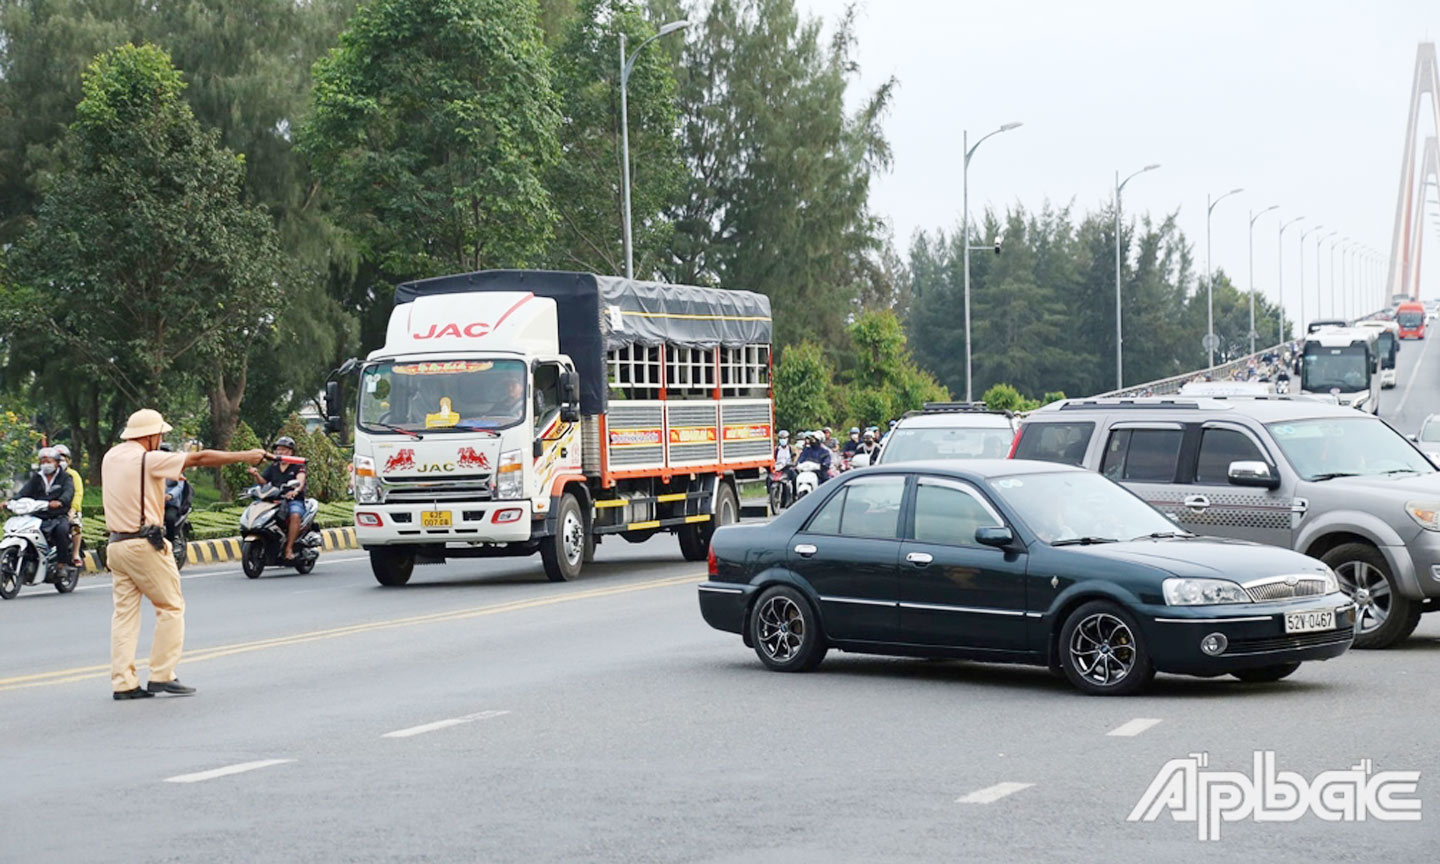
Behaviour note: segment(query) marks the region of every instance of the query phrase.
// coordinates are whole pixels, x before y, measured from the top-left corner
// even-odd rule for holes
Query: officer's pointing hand
[[[246,461],[253,465],[258,464],[267,458],[272,458],[262,449],[253,449],[246,451]]]

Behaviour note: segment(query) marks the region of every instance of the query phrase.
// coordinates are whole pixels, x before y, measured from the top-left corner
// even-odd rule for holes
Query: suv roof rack
[[[1169,399],[1161,397],[1135,397],[1137,398],[1099,399],[1084,399],[1068,400],[1058,410],[1079,410],[1100,407],[1115,409],[1133,409],[1162,407],[1166,408],[1199,410],[1202,406],[1194,399]]]
[[[1013,412],[1006,410],[992,410],[983,402],[973,402],[924,402],[921,410],[911,410],[902,415],[902,419],[914,416],[920,416],[930,414],[955,413],[985,413],[1013,417]]]

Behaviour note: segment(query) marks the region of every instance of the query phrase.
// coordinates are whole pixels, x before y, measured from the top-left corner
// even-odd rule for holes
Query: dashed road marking
[[[955,803],[972,804],[989,804],[1034,785],[1033,783],[1011,782],[1004,782],[969,793],[957,799]]]
[[[461,717],[442,720],[385,733],[380,737],[387,738],[404,738],[491,718],[511,713],[504,710],[490,710],[467,715]]]
[[[1109,737],[1134,737],[1162,722],[1160,718],[1135,718],[1106,733]]]
[[[269,759],[242,763],[209,770],[166,778],[163,782],[174,783],[195,783],[214,779],[296,761],[292,759]]]

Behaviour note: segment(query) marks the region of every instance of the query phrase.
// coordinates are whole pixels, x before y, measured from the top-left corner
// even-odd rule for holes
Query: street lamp
[[[1121,244],[1120,225],[1121,193],[1130,180],[1139,175],[1159,168],[1161,164],[1155,163],[1146,166],[1130,175],[1121,182],[1117,169],[1114,208],[1115,232],[1115,257],[1116,275],[1115,279],[1116,311],[1116,390],[1123,388],[1122,318],[1121,307]]]
[[[968,167],[975,151],[986,139],[1000,133],[1012,130],[1021,126],[1022,122],[1010,122],[983,136],[972,146],[968,146],[968,130],[962,132],[962,148],[965,152],[962,169],[962,226],[964,270],[964,310],[966,358],[965,356],[966,402],[973,401],[971,333],[971,306],[969,262],[970,258],[970,240],[968,230]]]
[[[1301,334],[1306,333],[1306,324],[1304,310],[1304,264],[1303,245],[1307,237],[1324,228],[1324,225],[1316,225],[1301,233],[1299,238],[1300,248],[1300,258],[1299,262],[1300,280],[1299,290],[1300,302],[1298,329]],[[1318,279],[1318,268],[1317,270],[1317,281]]]
[[[626,53],[626,36],[623,31],[619,33],[619,55],[621,66],[620,82],[622,141],[623,235],[626,279],[633,279],[633,250],[630,175],[630,165],[628,147],[628,110],[627,93],[628,81],[639,53],[650,43],[661,37],[688,27],[690,22],[686,19],[663,24],[655,34],[641,42],[627,60]]]
[[[1207,317],[1208,321],[1206,342],[1209,352],[1209,367],[1215,367],[1214,354],[1217,341],[1214,333],[1213,318],[1213,270],[1211,264],[1211,214],[1216,205],[1226,198],[1244,191],[1243,188],[1236,188],[1211,201],[1209,193],[1207,193],[1206,249]]]
[[[1279,343],[1284,343],[1286,339],[1285,324],[1285,308],[1283,300],[1283,237],[1286,229],[1292,225],[1307,218],[1302,215],[1293,218],[1280,226],[1278,234],[1277,260],[1278,264],[1278,291],[1277,300],[1280,312],[1279,333]]]
[[[1325,242],[1335,237],[1338,233],[1338,229],[1330,231],[1328,234],[1322,236],[1317,240],[1316,253],[1316,287],[1317,293],[1316,312],[1317,316],[1322,316],[1324,311],[1321,311],[1323,295],[1323,290],[1321,275],[1321,248]],[[1332,287],[1333,285],[1333,268],[1332,270]]]
[[[1253,355],[1256,351],[1256,343],[1257,334],[1255,328],[1255,291],[1253,267],[1253,231],[1256,220],[1266,213],[1278,209],[1279,205],[1272,205],[1258,212],[1251,211],[1249,222],[1249,278],[1250,300],[1249,353]]]

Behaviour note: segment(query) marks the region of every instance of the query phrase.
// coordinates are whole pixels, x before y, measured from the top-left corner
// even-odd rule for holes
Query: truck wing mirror
[[[562,370],[559,381],[561,392],[560,418],[564,422],[571,423],[580,421],[580,413],[579,406],[580,398],[578,374],[569,370]]]
[[[338,381],[327,381],[325,388],[325,431],[330,434],[335,434],[339,432],[341,427],[341,405]]]

